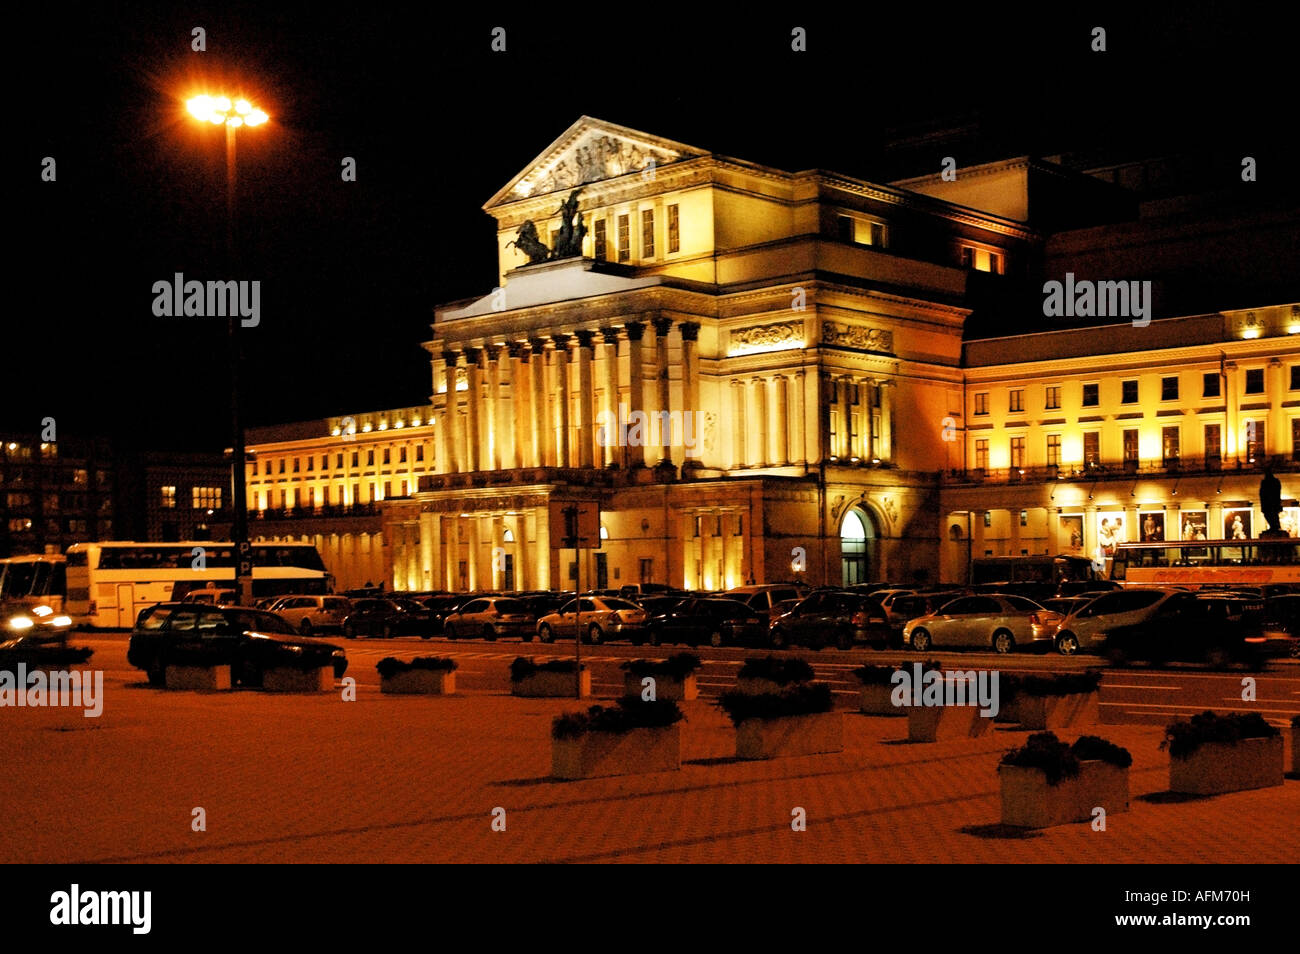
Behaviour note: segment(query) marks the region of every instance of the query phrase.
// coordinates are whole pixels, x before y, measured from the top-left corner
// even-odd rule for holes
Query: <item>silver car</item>
[[[1111,628],[1145,622],[1157,613],[1170,598],[1177,596],[1191,597],[1185,590],[1170,587],[1150,588],[1128,588],[1103,594],[1074,610],[1057,627],[1055,638],[1056,649],[1063,655],[1072,655],[1082,650],[1099,650],[1105,642],[1107,631]]]
[[[501,636],[519,636],[525,641],[532,641],[537,618],[520,599],[510,597],[491,596],[472,599],[444,618],[444,635],[449,639],[476,637],[494,640]]]
[[[1035,643],[1035,625],[1052,613],[1032,600],[1021,596],[998,594],[977,594],[961,597],[946,603],[933,613],[909,621],[903,628],[903,643],[920,652],[947,647],[991,648],[1000,653],[1009,653],[1019,647],[1029,647]],[[1039,639],[1039,646],[1051,645]]]
[[[352,609],[351,601],[345,597],[329,595],[296,595],[283,597],[271,605],[270,609],[306,637],[315,632],[336,631],[341,632],[343,621]]]

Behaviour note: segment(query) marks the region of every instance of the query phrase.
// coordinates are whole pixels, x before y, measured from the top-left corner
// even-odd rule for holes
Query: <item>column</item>
[[[1223,378],[1223,393],[1226,407],[1224,437],[1224,465],[1227,466],[1228,462],[1240,460],[1242,456],[1242,448],[1238,437],[1240,405],[1236,362],[1225,362]]]
[[[672,326],[671,318],[657,317],[653,321],[656,339],[656,400],[660,433],[659,462],[672,462],[672,446],[673,436],[670,414],[671,409],[670,388],[670,370],[668,358],[668,335]]]
[[[445,568],[445,588],[452,592],[462,592],[459,577],[460,546],[462,519],[456,516],[450,516],[447,522],[447,534]]]
[[[430,512],[422,512],[419,518],[419,534],[420,544],[422,589],[437,589],[443,586],[441,559],[440,532],[440,516]]]
[[[480,547],[480,517],[476,514],[472,514],[467,520],[467,549],[468,587],[471,592],[481,588],[479,568]]]
[[[1208,502],[1203,505],[1207,511],[1208,524],[1206,530],[1207,539],[1222,539],[1225,535],[1224,531],[1223,506],[1217,499],[1212,502]]]
[[[892,461],[894,457],[892,443],[892,389],[894,385],[892,381],[883,381],[880,388],[881,422],[880,449],[879,457],[883,461]]]
[[[644,414],[645,408],[644,389],[643,348],[644,322],[628,322],[625,326],[629,343],[629,419],[637,412]],[[628,467],[643,467],[646,463],[646,448],[630,448],[627,454]]]
[[[556,449],[556,467],[567,468],[571,466],[570,453],[570,415],[571,401],[569,389],[569,374],[570,352],[568,344],[572,336],[568,334],[553,334],[551,338],[555,346],[554,356],[556,371],[556,398],[558,409],[558,427]]]
[[[580,330],[576,332],[578,344],[576,357],[578,361],[578,424],[577,428],[579,457],[578,464],[579,468],[591,468],[593,464],[593,448],[595,437],[595,429],[593,417],[594,397],[593,371],[592,364],[595,332],[590,330]]]
[[[839,379],[839,386],[837,390],[842,402],[841,419],[843,423],[843,443],[839,455],[842,461],[848,461],[855,457],[861,456],[856,452],[853,418],[853,405],[854,391],[857,385],[855,379],[850,376],[844,376]]]
[[[788,442],[789,424],[787,379],[784,375],[778,374],[772,377],[775,400],[775,452],[773,462],[775,466],[785,466],[789,463]]]
[[[978,510],[971,513],[971,552],[973,560],[984,556],[985,545],[984,540],[984,510]]]
[[[511,342],[507,345],[510,362],[510,383],[511,401],[507,402],[513,423],[513,438],[511,445],[510,466],[516,470],[524,466],[525,447],[528,443],[528,428],[531,417],[529,410],[531,399],[526,373],[526,365],[523,359],[523,345],[518,342]]]
[[[618,370],[618,328],[601,328],[604,345],[604,381],[605,401],[603,410],[606,415],[607,426],[602,456],[603,467],[620,461],[618,439],[620,414],[619,403]]]
[[[548,421],[546,390],[545,339],[540,338],[532,338],[529,343],[531,348],[530,371],[532,394],[533,430],[531,442],[532,450],[532,466],[539,467],[552,466],[553,454],[553,431]]]
[[[683,322],[679,326],[682,342],[682,387],[683,431],[693,435],[694,446],[686,448],[684,462],[696,467],[703,452],[704,415],[700,405],[699,392],[698,323]],[[687,428],[687,414],[693,419],[692,426]]]
[[[732,395],[732,428],[733,436],[732,469],[746,468],[748,456],[746,450],[747,437],[745,424],[746,418],[746,405],[747,397],[744,382],[740,380],[732,380],[730,384]]]
[[[1061,507],[1052,507],[1047,509],[1047,517],[1049,524],[1047,530],[1047,536],[1050,554],[1055,555],[1063,553],[1064,549],[1061,544],[1060,535],[1060,523]]]
[[[868,380],[863,385],[864,395],[866,402],[866,413],[863,427],[864,439],[863,458],[869,461],[881,456],[879,446],[880,435],[877,431],[875,410],[878,406],[880,390],[877,380]]]
[[[485,430],[488,434],[488,451],[486,459],[486,466],[493,470],[501,470],[503,457],[502,447],[507,432],[502,423],[505,405],[500,395],[500,364],[499,359],[504,347],[497,344],[489,344],[485,349],[487,361],[487,398],[486,413],[489,426]]]
[[[813,406],[817,409],[817,451],[819,460],[824,460],[835,454],[835,449],[831,447],[830,434],[830,402],[829,397],[833,390],[832,386],[833,382],[832,376],[828,372],[820,371],[816,379],[818,388]]]
[[[505,587],[505,560],[506,550],[504,544],[504,530],[502,517],[493,515],[488,518],[490,523],[491,559],[490,567],[491,573],[491,589],[499,591]]]
[[[442,355],[444,363],[445,403],[438,419],[437,433],[438,473],[451,474],[461,472],[457,444],[458,395],[456,389],[456,371],[459,355],[453,351],[445,351]]]
[[[555,586],[551,578],[551,564],[549,514],[546,505],[533,508],[528,519],[532,521],[535,528],[534,568],[536,566],[536,576],[535,587],[539,589],[550,589]]]
[[[415,590],[422,588],[423,575],[420,571],[419,524],[415,521],[411,521],[405,524],[406,552],[407,558],[404,573],[406,580],[404,589]]]
[[[805,373],[802,369],[794,372],[793,377],[794,399],[794,425],[792,438],[793,448],[793,462],[797,464],[805,464],[807,459],[806,450],[806,410]]]
[[[1020,509],[1013,509],[1008,511],[1009,515],[1008,556],[1020,556]]]
[[[467,374],[468,392],[466,426],[466,470],[472,474],[482,469],[483,458],[481,452],[484,443],[481,422],[482,381],[481,369],[482,349],[470,348],[465,351],[467,363]]]
[[[526,559],[526,530],[525,521],[522,514],[515,513],[505,516],[506,526],[510,529],[514,544],[507,548],[513,557],[515,582],[515,589],[520,592],[531,588],[531,572],[530,561]]]
[[[759,375],[751,379],[752,389],[751,407],[754,415],[755,447],[754,466],[765,467],[769,458],[768,436],[769,432],[765,380]]]
[[[1280,359],[1275,357],[1269,361],[1266,386],[1270,405],[1267,435],[1261,434],[1259,436],[1264,445],[1261,463],[1267,462],[1270,458],[1282,455],[1286,452],[1288,436],[1286,432],[1286,422],[1282,409],[1283,397],[1286,393],[1287,383],[1284,378],[1284,368]]]

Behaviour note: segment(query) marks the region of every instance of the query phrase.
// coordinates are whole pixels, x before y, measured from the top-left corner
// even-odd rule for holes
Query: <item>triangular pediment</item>
[[[487,210],[501,204],[573,189],[586,184],[646,170],[652,160],[659,167],[708,154],[706,151],[584,115],[483,206]]]

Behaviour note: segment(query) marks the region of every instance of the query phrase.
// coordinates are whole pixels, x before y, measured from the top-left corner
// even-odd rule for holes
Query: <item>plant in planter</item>
[[[1300,775],[1300,715],[1292,716],[1291,725],[1292,758],[1291,765],[1291,773],[1294,775]]]
[[[1186,721],[1167,726],[1165,741],[1160,745],[1170,753],[1170,791],[1209,795],[1283,784],[1283,742],[1280,731],[1271,725],[1258,713],[1217,715],[1209,710]]]
[[[737,758],[756,759],[842,751],[842,713],[832,711],[833,699],[829,685],[824,683],[794,684],[780,692],[758,693],[735,690],[723,694],[718,701],[737,729]]]
[[[786,658],[771,656],[747,659],[737,675],[736,691],[743,693],[770,693],[779,692],[793,685],[810,682],[814,677],[813,669],[806,661],[795,657]]]
[[[624,695],[642,697],[648,687],[644,680],[652,679],[654,700],[693,700],[699,697],[695,673],[703,666],[700,658],[692,653],[678,653],[662,661],[644,659],[630,660],[620,666],[625,673]]]
[[[449,657],[423,656],[406,661],[392,657],[385,657],[375,666],[381,677],[381,692],[403,694],[430,694],[447,695],[455,693],[455,671],[459,664]]]
[[[864,714],[888,716],[906,716],[908,703],[904,701],[903,705],[894,705],[894,688],[897,683],[895,674],[901,671],[910,672],[910,668],[902,670],[894,666],[878,666],[864,665],[851,672],[862,685],[860,696],[860,711]],[[923,671],[942,671],[942,664],[937,660],[929,660],[921,664]]]
[[[1102,676],[1097,671],[1075,673],[1016,676],[1007,677],[1002,691],[1003,711],[1012,706],[1016,720],[1026,729],[1041,730],[1070,727],[1085,724],[1095,724],[1099,719],[1099,687]]]
[[[680,766],[680,729],[677,723],[684,717],[675,700],[643,701],[638,695],[619,699],[616,707],[592,706],[584,713],[573,713],[556,717],[552,724],[552,777],[564,779],[677,770]]]
[[[525,697],[572,697],[575,693],[575,673],[579,696],[586,697],[591,695],[591,677],[588,668],[584,664],[579,671],[577,660],[571,659],[552,660],[539,664],[531,657],[517,657],[510,665],[512,694]]]
[[[1127,811],[1129,804],[1128,773],[1133,758],[1126,750],[1096,736],[1083,736],[1072,745],[1060,741],[1052,731],[1032,734],[1024,746],[1006,752],[999,765],[1003,824],[1034,828],[1091,820],[1097,807],[1109,814]]]

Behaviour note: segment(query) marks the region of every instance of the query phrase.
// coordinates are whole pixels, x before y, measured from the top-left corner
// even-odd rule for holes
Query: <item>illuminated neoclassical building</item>
[[[499,286],[485,295],[437,308],[430,343],[437,473],[420,479],[418,493],[385,506],[384,535],[393,555],[393,582],[402,588],[523,588],[572,586],[572,554],[552,549],[551,500],[585,500],[599,504],[604,540],[582,567],[584,584],[608,586],[651,581],[708,589],[797,576],[814,582],[939,576],[938,473],[953,464],[942,421],[962,410],[961,340],[970,271],[1014,273],[1034,235],[1024,224],[910,191],[820,171],[783,172],[583,117],[484,205],[498,224]],[[518,247],[526,221],[551,245],[563,239],[559,210],[576,188],[582,255],[532,264]],[[620,424],[646,420],[645,434]]]

